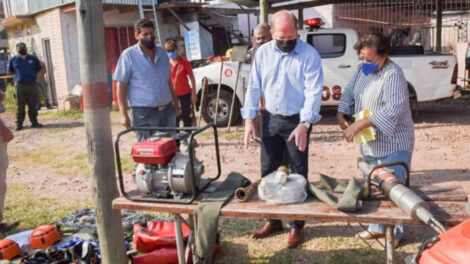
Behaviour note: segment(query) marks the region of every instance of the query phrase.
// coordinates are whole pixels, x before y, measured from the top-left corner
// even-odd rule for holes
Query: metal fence
[[[436,48],[436,37],[437,11],[439,3],[442,10],[442,32],[441,43],[443,51],[448,52],[455,53],[456,43],[469,41],[470,0],[385,0],[381,1],[361,0],[353,3],[341,4],[336,5],[334,10],[335,26],[340,27],[348,27],[356,29],[360,35],[375,31],[379,31],[391,37],[392,45],[421,44],[428,50]]]

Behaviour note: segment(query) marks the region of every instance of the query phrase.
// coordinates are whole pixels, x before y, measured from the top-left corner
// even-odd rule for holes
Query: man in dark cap
[[[41,65],[38,59],[34,56],[27,53],[27,48],[25,43],[19,42],[16,46],[17,55],[11,58],[8,64],[8,72],[13,75],[13,79],[15,84],[17,104],[16,121],[16,126],[15,130],[18,131],[23,129],[23,122],[25,118],[25,106],[28,105],[28,115],[33,128],[42,128],[44,126],[37,121],[37,107],[39,100],[38,87],[37,89],[36,80],[37,72],[41,70]]]

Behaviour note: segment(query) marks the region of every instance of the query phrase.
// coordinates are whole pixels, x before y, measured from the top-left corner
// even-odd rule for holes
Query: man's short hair
[[[134,26],[134,30],[136,34],[140,34],[142,30],[142,28],[147,27],[152,27],[150,28],[155,29],[155,25],[154,25],[153,21],[152,21],[148,19],[144,18],[135,22]]]
[[[17,48],[26,48],[27,47],[25,43],[23,42],[18,42],[16,45]]]
[[[284,13],[288,14],[295,28],[297,28],[298,24],[298,21],[295,15],[291,12],[287,10],[281,10],[277,12],[271,17],[270,25],[271,23],[271,27],[274,31],[275,26],[274,25],[275,19],[276,19],[278,14],[283,13]]]
[[[271,28],[267,23],[262,23],[258,25],[255,28],[253,33],[257,32],[258,33],[269,33],[269,32]]]

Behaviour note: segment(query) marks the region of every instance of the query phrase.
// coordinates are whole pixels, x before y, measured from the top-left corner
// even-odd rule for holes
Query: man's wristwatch
[[[310,129],[312,124],[306,121],[301,121],[299,124],[307,128],[308,129]]]

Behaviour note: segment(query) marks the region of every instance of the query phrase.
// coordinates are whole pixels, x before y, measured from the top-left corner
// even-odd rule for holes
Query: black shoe
[[[15,131],[19,131],[23,129],[23,125],[17,124],[15,128]]]
[[[34,128],[40,128],[45,127],[40,123],[33,123],[32,126]]]
[[[10,223],[0,223],[0,233],[4,233],[9,231],[13,229],[20,224],[17,222],[12,222]]]

